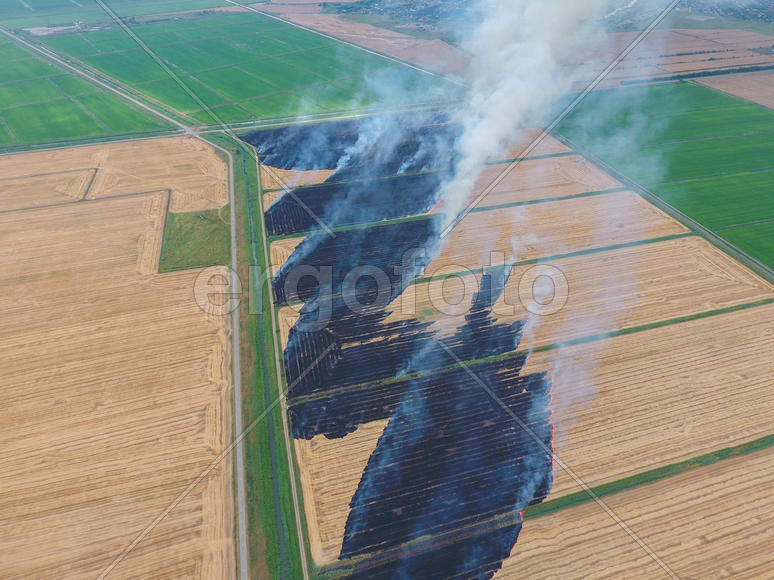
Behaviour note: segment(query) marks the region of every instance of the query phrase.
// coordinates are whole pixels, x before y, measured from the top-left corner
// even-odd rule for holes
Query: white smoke
[[[571,88],[578,72],[564,65],[568,61],[578,62],[578,53],[592,53],[591,47],[597,44],[602,38],[599,20],[609,0],[588,0],[581,2],[573,0],[482,0],[478,9],[482,19],[465,46],[472,56],[468,81],[470,86],[465,105],[455,118],[465,129],[456,146],[460,159],[453,176],[442,189],[442,196],[447,221],[454,219],[464,208],[487,160],[499,154],[520,130],[544,123],[559,101]]]
[[[567,95],[578,88],[579,81],[587,82],[614,60],[618,50],[605,31],[606,19],[632,15],[650,21],[669,4],[668,0],[585,0],[480,0],[481,21],[464,47],[472,54],[468,81],[470,88],[465,105],[454,119],[464,127],[455,151],[458,161],[452,178],[443,185],[441,197],[447,225],[459,215],[473,199],[472,193],[488,159],[497,158],[520,131],[548,125]],[[552,350],[549,359],[550,373],[559,392],[553,408],[567,421],[559,429],[560,435],[569,427],[578,406],[594,398],[597,367],[606,345],[602,340],[585,345],[580,356],[573,350]],[[614,289],[600,288],[599,293],[605,304],[604,312],[594,316],[567,317],[554,333],[557,340],[564,336],[591,336],[617,329],[626,314],[627,305]],[[640,136],[657,129],[646,118],[632,118],[622,130],[600,136],[612,147],[635,148]],[[601,205],[595,228],[595,248],[607,245],[607,234],[612,220],[605,213],[603,200],[593,200]],[[619,286],[637,287],[636,264],[616,264]],[[541,324],[540,317],[531,316],[524,331],[525,344],[534,344]],[[596,100],[608,109],[607,116],[612,117],[621,104],[617,95]],[[512,255],[519,255],[530,232],[518,232],[512,240]],[[650,159],[650,169],[661,164],[661,159]],[[540,252],[541,240],[529,240]],[[491,232],[480,232],[484,243]],[[569,63],[587,63],[582,68]]]

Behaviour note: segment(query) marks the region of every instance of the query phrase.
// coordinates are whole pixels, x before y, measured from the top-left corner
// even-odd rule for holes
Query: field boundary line
[[[519,349],[502,354],[478,359],[469,359],[463,362],[472,366],[476,366],[564,348],[601,341],[637,333],[690,322],[697,320],[730,314],[741,311],[774,304],[774,297],[754,302],[741,304],[727,307],[639,325],[611,331],[578,337],[573,339],[551,343],[526,349]],[[384,386],[399,384],[427,377],[448,370],[454,366],[436,367],[429,371],[421,371],[406,374],[398,378],[366,382],[350,385],[298,398],[297,403],[306,403],[345,393],[351,390],[364,390]]]
[[[670,74],[669,76],[661,77],[644,78],[631,80],[620,80],[620,86],[626,87],[670,83],[677,81],[689,81],[702,78],[707,78],[737,74],[741,74],[774,70],[774,65],[769,64],[767,65],[753,65],[746,67],[742,66],[732,69],[708,69],[704,71],[698,71],[690,73]]]
[[[748,455],[774,447],[774,435],[769,435],[737,445],[719,449],[681,461],[641,472],[631,476],[619,479],[592,487],[596,494],[601,497],[616,494],[642,486],[648,485],[734,458]],[[527,509],[525,513],[525,519],[534,519],[551,515],[565,509],[588,503],[590,498],[580,491],[551,499]]]
[[[479,213],[508,208],[542,204],[546,203],[566,201],[581,198],[619,193],[629,191],[629,187],[618,187],[604,190],[585,192],[564,196],[507,203],[491,206],[483,206],[474,208],[470,213]],[[336,226],[329,228],[333,234],[349,231],[373,228],[426,219],[435,219],[438,214],[428,212],[421,214],[417,214],[403,217]],[[268,237],[270,243],[285,239],[304,238],[322,234],[321,230],[306,230],[302,232]],[[295,189],[307,189],[316,186],[303,186]],[[284,191],[288,190],[272,189],[271,192]],[[345,184],[350,182],[339,182]]]
[[[420,284],[471,273],[498,271],[505,267],[511,268],[557,261],[563,259],[587,255],[591,255],[615,250],[654,244],[689,237],[696,236],[696,232],[691,231],[654,238],[651,238],[592,248],[565,253],[539,257],[496,266],[487,266],[467,271],[450,272],[442,275],[417,277],[410,284]]]
[[[148,195],[159,194],[164,194],[172,191],[168,188],[163,188],[103,196],[95,198],[89,198],[84,196],[89,194],[87,190],[82,198],[63,202],[48,204],[44,204],[37,206],[28,206],[5,210],[0,210],[0,215],[13,213],[30,212],[37,210],[47,209],[85,204],[90,204],[109,201],[119,199],[123,199]],[[182,212],[186,214],[191,212]]]
[[[156,139],[181,137],[185,134],[179,129],[169,129],[162,131],[152,131],[140,134],[125,134],[113,136],[91,137],[80,139],[57,142],[23,144],[13,144],[9,146],[0,146],[0,157],[10,156],[38,152],[53,151],[119,143],[126,143]]]
[[[607,246],[586,249],[564,254],[541,257],[495,266],[486,266],[464,271],[451,272],[432,276],[424,276],[412,279],[408,284],[409,286],[443,280],[456,277],[481,274],[485,274],[494,271],[502,271],[503,267],[512,268],[530,265],[547,263],[563,259],[586,255],[590,255],[632,247],[654,244],[667,241],[689,237],[699,237],[696,233],[691,231],[677,234]],[[399,223],[424,219],[430,219],[434,216],[428,214],[424,214],[413,218],[402,218]],[[367,225],[368,229],[391,225],[395,222],[373,222]],[[281,306],[303,305],[305,301],[299,299],[283,303]],[[294,239],[300,236],[287,236],[269,239],[271,243],[284,239]],[[340,230],[338,232],[363,229],[359,226]],[[341,292],[330,294],[333,299],[341,296]]]
[[[735,177],[740,176],[752,175],[774,171],[774,165],[752,169],[748,169],[741,171],[702,175],[701,176],[665,181],[649,184],[647,187],[654,187],[683,184],[694,183],[705,180],[710,180]],[[646,187],[641,185],[640,187]]]
[[[508,208],[513,207],[518,207],[565,201],[588,197],[593,197],[618,193],[628,191],[628,187],[616,187],[603,190],[598,190],[563,196],[545,198],[506,203],[488,206],[480,206],[473,209],[470,213],[479,213]]]
[[[774,217],[745,223],[734,224],[715,228],[714,231],[719,232],[730,230],[738,229],[760,225],[764,225],[774,223]]]

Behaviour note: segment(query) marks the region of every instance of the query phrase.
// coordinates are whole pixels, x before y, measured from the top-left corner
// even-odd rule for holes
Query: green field
[[[0,54],[3,59],[3,65],[0,69],[0,147],[9,149],[30,145],[55,143],[95,138],[136,135],[165,129],[166,125],[157,119],[102,91],[71,74],[44,61],[4,38],[0,37]]]
[[[184,213],[168,213],[166,218],[158,271],[163,273],[172,271],[207,267],[217,265],[228,265],[230,261],[230,229],[227,222],[229,210],[228,206],[218,210]]]
[[[72,25],[74,21],[93,23],[101,23],[109,20],[100,6],[93,0],[38,0],[3,0],[0,4],[0,22],[14,28],[41,26]],[[110,0],[107,4],[122,15],[132,17],[229,5],[223,0]]]
[[[721,236],[733,244],[753,257],[768,265],[774,264],[774,222],[767,222],[732,228],[720,232]]]
[[[671,205],[705,227],[716,232],[743,251],[774,268],[773,229],[770,224],[756,223],[774,218],[774,111],[695,84],[676,83],[672,84],[601,91],[590,96],[559,126],[559,132],[627,177],[645,187]]]
[[[123,30],[114,24],[108,29],[33,38],[114,78],[185,115],[194,124],[234,123],[256,119],[325,113],[373,106],[394,107],[410,104],[440,104],[454,98],[456,85],[312,33],[255,13],[235,14],[201,12],[180,17],[131,23],[132,30],[169,69],[163,67]],[[377,86],[389,87],[389,96],[381,95],[373,88]],[[175,80],[174,75],[192,92],[193,96]]]

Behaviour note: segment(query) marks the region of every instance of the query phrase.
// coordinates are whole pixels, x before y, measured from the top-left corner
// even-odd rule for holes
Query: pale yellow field
[[[499,252],[505,255],[505,262],[510,263],[595,248],[683,233],[687,229],[633,192],[620,192],[608,194],[470,213],[461,221],[444,242],[441,250],[427,268],[426,275],[432,276],[444,272],[478,268],[491,264],[491,252]]]
[[[296,170],[286,170],[261,164],[261,185],[264,190],[286,189],[300,186],[313,185],[322,183],[331,176],[334,170],[312,170],[308,171]]]
[[[50,152],[0,157],[2,175],[35,175],[40,163],[49,172],[57,166],[97,167],[101,186],[93,185],[92,194],[116,197],[0,213],[0,311],[4,312],[0,340],[4,369],[0,377],[0,462],[0,575],[4,578],[96,578],[209,464],[232,439],[232,403],[230,329],[228,317],[213,317],[200,310],[192,297],[197,271],[156,274],[166,206],[179,194],[177,209],[217,207],[226,197],[223,165],[209,148],[200,150],[210,165],[196,158],[199,147],[187,139],[165,139]],[[234,574],[232,467],[228,457],[185,498],[110,574],[110,578],[231,578]],[[52,199],[52,191],[41,187],[30,206]],[[175,169],[165,178],[154,158]],[[158,192],[133,194],[132,185]],[[32,178],[37,187],[51,182]]]
[[[227,168],[214,149],[193,137],[173,137],[157,139],[113,143],[4,156],[0,156],[0,175],[15,185],[6,189],[4,181],[0,181],[0,211],[9,209],[54,203],[62,197],[58,190],[78,192],[63,194],[68,198],[95,199],[133,193],[168,190],[172,193],[170,211],[185,212],[219,208],[228,203]],[[69,172],[74,168],[97,173],[88,188],[79,181],[74,185],[67,185],[73,177]],[[31,196],[33,191],[40,191],[30,203],[22,205],[12,199]],[[55,176],[43,177],[58,172],[60,177]]]
[[[89,184],[96,174],[96,169],[71,170],[30,176],[7,176],[0,178],[0,211],[9,211],[31,207],[38,207],[63,203],[67,203],[81,199],[85,196]]]
[[[770,493],[774,486],[774,450],[770,448],[747,456],[727,460],[651,484],[603,498],[605,502],[678,577],[686,580],[770,578],[774,565],[774,496]],[[547,578],[579,579],[666,578],[666,574],[644,550],[594,502],[560,511],[553,515],[527,521],[512,554],[494,579]]]
[[[587,161],[582,157],[574,155],[522,161],[490,192],[478,203],[477,207],[485,207],[503,204],[569,196],[584,193],[622,187],[622,184]],[[508,168],[508,164],[499,164],[486,167],[477,182],[471,195],[471,200],[476,199],[502,173]]]
[[[521,348],[528,349],[650,323],[774,298],[774,287],[700,237],[685,237],[660,242],[543,262],[565,277],[568,288],[566,303],[558,312],[545,316],[531,316],[529,311],[531,295],[528,288],[524,302],[519,295],[519,286],[528,280],[532,265],[513,268],[504,292],[493,308],[495,321],[505,324],[527,319]],[[431,321],[440,339],[448,336],[465,323],[464,317],[478,288],[480,275],[470,274],[464,279],[440,280],[411,286],[393,303],[394,311],[386,323],[420,316],[423,321]]]
[[[700,84],[758,103],[774,110],[774,72],[770,71],[761,72],[719,76],[698,80]]]
[[[589,485],[597,485],[768,435],[774,410],[774,393],[769,380],[774,372],[774,361],[760,354],[774,350],[774,304],[532,355],[529,359],[523,373],[552,369],[554,422],[556,429],[555,451]],[[330,441],[321,436],[309,441],[296,441],[314,555],[317,564],[335,561],[340,549],[350,500],[357,488],[364,467],[386,423],[382,421],[367,425],[343,439]],[[580,490],[573,480],[556,465],[553,498]],[[528,530],[540,520],[528,520],[524,530]]]

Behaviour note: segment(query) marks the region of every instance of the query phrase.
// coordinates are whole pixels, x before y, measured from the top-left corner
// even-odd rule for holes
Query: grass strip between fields
[[[477,213],[514,207],[533,205],[544,203],[565,201],[580,198],[617,193],[630,190],[625,187],[614,188],[564,196],[545,198],[487,206],[475,207],[469,213]],[[334,227],[329,230],[335,233],[385,226],[433,218],[439,214],[427,213],[392,219],[388,219]],[[322,228],[308,231],[269,237],[269,243],[285,239],[300,238],[324,233]]]
[[[300,550],[308,547],[299,547],[290,481],[291,473],[282,437],[282,405],[277,405],[248,433],[243,442],[245,455],[249,559],[249,577],[290,579],[301,578]],[[261,306],[257,313],[251,311],[247,299],[240,302],[243,393],[243,424],[249,425],[276,401],[281,392],[274,366],[274,337],[270,317],[273,313],[269,295],[263,292]],[[245,146],[222,134],[211,134],[207,138],[231,151],[234,157],[235,198],[237,211],[238,273],[242,281],[250,280],[250,267],[254,264],[263,266],[264,256],[261,230],[263,223],[260,217],[260,185],[254,158],[245,150]]]
[[[304,185],[299,185],[288,188],[264,188],[262,193],[269,193],[291,189],[294,191],[317,187],[323,185],[346,184],[361,182],[370,184],[375,181],[393,179],[397,177],[404,177],[439,173],[438,169],[433,169],[417,172],[403,173],[398,176],[388,175],[372,179],[359,179],[336,181],[331,181],[327,180],[321,183],[315,183]],[[577,156],[577,153],[573,151],[524,157],[500,160],[489,161],[484,164],[486,166],[492,166],[503,165],[516,162],[529,161],[572,156]]]
[[[596,497],[604,497],[643,485],[652,483],[696,469],[717,463],[724,460],[749,454],[769,448],[774,446],[774,434],[739,445],[721,449],[680,462],[664,466],[611,482],[591,487]],[[580,491],[546,501],[540,504],[532,506],[525,511],[525,519],[533,519],[553,514],[563,509],[580,505],[594,500],[586,491]]]
[[[468,271],[463,271],[453,272],[437,275],[420,277],[413,280],[411,284],[419,284],[453,278],[472,273],[486,273],[492,271],[501,271],[504,267],[513,268],[530,265],[541,264],[563,259],[586,255],[590,255],[610,251],[658,243],[698,235],[694,232],[683,233],[611,245],[592,248],[561,254],[534,258],[503,265],[493,266],[487,266]]]
[[[741,304],[720,309],[702,312],[612,331],[585,336],[565,341],[553,343],[529,349],[519,349],[502,354],[483,358],[464,361],[469,368],[474,369],[479,366],[523,356],[530,356],[534,354],[590,343],[692,321],[736,312],[765,305],[774,304],[774,297],[754,302]],[[420,371],[406,374],[399,377],[395,377],[343,387],[295,399],[294,404],[305,403],[347,392],[351,390],[363,390],[383,386],[402,383],[441,373],[457,367],[455,362],[443,367],[434,368],[428,371]]]
[[[693,231],[661,237],[587,249],[574,252],[530,259],[498,266],[486,266],[464,271],[458,271],[435,275],[415,278],[408,285],[427,283],[480,273],[484,274],[491,271],[499,271],[505,268],[514,268],[522,266],[547,263],[561,259],[604,252],[673,240],[697,235]],[[421,219],[429,219],[429,215],[425,214],[421,216],[413,216],[409,220],[402,219],[399,221],[413,221]],[[305,302],[296,300],[285,303],[279,306],[301,305]],[[379,222],[373,224],[373,227],[388,225],[395,222]],[[340,291],[330,294],[331,300],[342,296]],[[287,239],[284,237],[269,238],[269,243],[282,239]],[[360,225],[346,229],[360,229]],[[345,230],[334,230],[335,234]],[[292,238],[297,236],[286,236]]]

